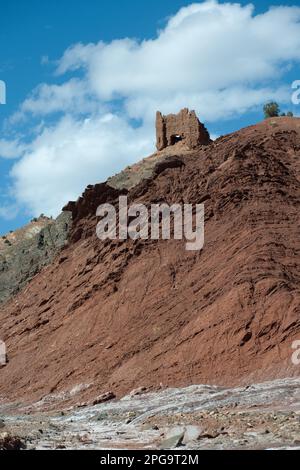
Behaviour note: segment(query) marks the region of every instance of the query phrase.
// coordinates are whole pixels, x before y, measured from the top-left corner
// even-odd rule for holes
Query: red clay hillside
[[[287,117],[268,120],[208,143],[208,136],[194,148],[186,150],[181,142],[175,143],[162,160],[159,151],[153,161],[153,171],[130,189],[107,183],[89,187],[78,201],[67,206],[73,212],[73,224],[67,244],[53,262],[33,278],[24,290],[1,306],[0,337],[6,342],[9,362],[1,371],[0,394],[2,400],[32,402],[50,394],[63,392],[81,384],[91,385],[80,396],[80,400],[90,400],[109,390],[120,396],[140,386],[153,388],[205,383],[227,385],[246,384],[273,378],[299,375],[300,369],[291,363],[291,342],[300,337],[300,239],[299,234],[300,184],[300,119]],[[185,240],[100,241],[96,235],[96,207],[103,202],[117,203],[119,193],[128,194],[130,202],[205,203],[205,243],[202,252],[185,251]],[[129,171],[143,171],[141,164]],[[180,135],[176,128],[173,135]]]

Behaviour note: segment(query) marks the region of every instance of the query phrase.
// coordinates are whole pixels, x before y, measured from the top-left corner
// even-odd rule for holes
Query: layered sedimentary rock
[[[49,393],[54,399],[69,390],[71,401],[89,402],[108,390],[119,396],[139,387],[155,388],[205,383],[225,385],[243,384],[300,374],[299,366],[292,362],[292,342],[300,338],[300,240],[299,236],[300,178],[300,118],[278,118],[269,120],[218,139],[208,146],[202,146],[181,155],[179,145],[177,155],[159,164],[151,175],[129,189],[112,188],[107,184],[91,186],[77,202],[67,206],[74,216],[69,245],[20,292],[1,308],[0,338],[6,342],[9,363],[1,369],[0,396],[1,400],[46,400]],[[120,192],[128,194],[129,201],[148,205],[162,201],[169,204],[185,202],[192,204],[205,203],[205,241],[203,251],[186,252],[184,240],[99,240],[96,235],[97,218],[95,214],[97,203],[108,202],[117,206]],[[74,387],[82,392],[74,396]]]
[[[208,132],[204,125],[199,120],[196,115],[195,111],[189,111],[186,107],[177,114],[171,114],[164,116],[158,111],[156,115],[156,136],[157,142],[156,146],[159,151],[180,141],[183,141],[190,150],[200,145],[207,145],[210,141],[210,137]]]

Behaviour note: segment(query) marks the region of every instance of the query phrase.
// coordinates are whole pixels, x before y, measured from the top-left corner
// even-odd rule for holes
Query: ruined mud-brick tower
[[[192,149],[200,145],[207,145],[210,141],[210,137],[208,132],[204,125],[199,120],[196,115],[195,111],[190,111],[186,108],[183,108],[177,115],[171,114],[164,116],[158,111],[156,115],[156,135],[157,141],[156,145],[158,150],[162,150],[167,147],[171,146],[180,141],[182,141],[186,144],[188,148]]]

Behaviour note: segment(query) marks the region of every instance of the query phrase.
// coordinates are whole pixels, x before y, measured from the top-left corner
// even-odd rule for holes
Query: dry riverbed
[[[18,404],[1,404],[0,409],[0,442],[15,443],[17,448],[22,448],[22,443],[28,449],[165,449],[176,447],[182,449],[241,449],[300,448],[300,379],[285,379],[232,389],[202,385],[176,389],[169,389],[149,393],[139,390],[119,400],[113,399],[107,402],[93,406],[89,405],[67,409],[61,397],[57,397],[56,411],[45,411],[45,400],[28,408],[23,408]],[[56,397],[51,397],[52,406]],[[10,441],[11,436],[15,441]]]

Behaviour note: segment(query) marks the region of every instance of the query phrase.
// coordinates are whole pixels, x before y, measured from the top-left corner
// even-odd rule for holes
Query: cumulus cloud
[[[28,208],[32,214],[37,215],[41,212],[56,215],[64,203],[77,197],[87,184],[103,180],[116,171],[150,153],[154,147],[154,116],[157,109],[165,113],[174,112],[186,106],[196,110],[201,120],[212,122],[240,115],[256,108],[270,98],[286,104],[290,99],[290,88],[284,85],[283,77],[287,70],[300,61],[300,7],[275,7],[257,16],[252,5],[242,6],[238,4],[208,1],[189,5],[179,10],[157,34],[154,39],[138,41],[128,38],[94,44],[76,44],[67,49],[57,64],[56,74],[61,84],[41,84],[23,103],[9,122],[15,125],[27,119],[28,127],[35,120],[31,139],[22,149],[22,141],[0,141],[0,155],[10,157],[21,151],[22,155],[11,171],[13,191],[18,205]],[[36,128],[36,118],[45,120]]]
[[[87,83],[83,80],[76,79],[74,78],[60,85],[53,85],[43,84],[39,85],[23,103],[18,111],[13,115],[11,117],[10,121],[15,124],[19,121],[24,121],[26,114],[30,114],[34,116],[45,116],[53,113],[57,113],[61,112],[66,113],[82,114],[89,113],[96,111],[99,104],[90,91]]]
[[[102,101],[109,101],[115,98],[124,98],[126,108],[130,116],[143,119],[151,117],[157,108],[165,112],[176,109],[185,103],[193,103],[200,116],[206,120],[218,119],[239,112],[238,102],[241,102],[242,111],[256,105],[269,98],[282,98],[282,89],[270,89],[261,82],[279,79],[287,64],[300,59],[300,7],[282,7],[272,8],[264,14],[254,16],[254,5],[243,6],[236,4],[219,4],[216,0],[191,5],[180,10],[158,34],[157,38],[140,42],[129,39],[117,40],[107,43],[90,44],[86,45],[78,44],[68,49],[60,61],[57,72],[61,74],[81,67],[85,70],[92,89]]]
[[[5,204],[5,203],[1,206],[0,207],[0,217],[8,221],[15,219],[19,212],[19,208],[18,208],[17,204]]]
[[[17,158],[23,155],[23,153],[26,147],[26,145],[22,144],[21,144],[16,140],[14,140],[0,139],[0,157],[10,159]]]
[[[18,205],[28,208],[32,214],[37,215],[43,212],[55,216],[67,201],[77,199],[86,186],[104,180],[127,165],[137,160],[140,156],[149,154],[153,147],[153,143],[144,128],[134,130],[124,119],[111,114],[106,114],[92,119],[77,120],[70,116],[65,116],[53,127],[45,128],[39,136],[32,142],[30,150],[25,153],[23,157],[13,168],[11,175],[14,181],[13,190]]]

